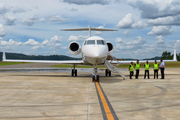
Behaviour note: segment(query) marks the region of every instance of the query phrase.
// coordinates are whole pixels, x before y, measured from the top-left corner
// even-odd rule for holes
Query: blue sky
[[[118,58],[139,58],[139,59],[157,56],[161,56],[163,51],[169,51],[173,53],[174,48],[179,54],[180,50],[180,27],[180,0],[50,0],[0,0],[0,52],[4,49],[8,52],[22,53],[32,55],[51,55],[53,54],[66,55],[74,57],[81,57],[81,55],[73,56],[68,51],[69,42],[76,41],[82,44],[83,40],[88,37],[88,31],[67,31],[69,32],[61,31],[59,29],[72,28],[84,28],[89,26],[97,28],[105,28],[116,29],[119,31],[111,32],[92,32],[92,36],[100,36],[114,45],[114,51],[112,55]]]

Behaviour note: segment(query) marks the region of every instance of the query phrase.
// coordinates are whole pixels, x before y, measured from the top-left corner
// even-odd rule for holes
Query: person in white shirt
[[[161,64],[160,64],[159,68],[161,71],[161,79],[164,79],[164,76],[165,64],[163,60],[161,60]]]

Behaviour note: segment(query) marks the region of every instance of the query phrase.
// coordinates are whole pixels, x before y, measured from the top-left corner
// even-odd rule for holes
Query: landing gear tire
[[[73,70],[71,72],[72,77],[73,76],[77,76],[77,69]]]
[[[98,74],[96,79],[97,79],[98,82],[99,80],[99,76]]]
[[[99,82],[99,75],[95,76],[94,74],[92,77],[92,82]]]
[[[75,76],[77,76],[77,69],[75,69]]]
[[[111,71],[107,69],[105,71],[105,76],[111,76]]]
[[[108,69],[105,70],[105,75],[108,76]]]
[[[95,76],[93,74],[92,79],[94,82],[95,80]]]
[[[111,76],[111,71],[109,71],[109,76]]]

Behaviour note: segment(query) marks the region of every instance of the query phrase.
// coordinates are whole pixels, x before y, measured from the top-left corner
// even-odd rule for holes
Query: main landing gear
[[[111,71],[107,69],[105,71],[105,76],[111,76]]]
[[[99,75],[97,75],[97,68],[98,67],[94,66],[94,74],[92,76],[92,82],[99,82]]]
[[[77,76],[77,69],[72,69],[71,74],[73,76]]]
[[[73,76],[77,76],[77,69],[75,69],[75,65],[74,65],[72,70],[71,71],[71,75]]]

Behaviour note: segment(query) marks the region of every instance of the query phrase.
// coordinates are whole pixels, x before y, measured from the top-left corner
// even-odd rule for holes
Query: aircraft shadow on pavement
[[[10,75],[13,76],[20,76],[35,77],[57,77],[61,78],[61,77],[76,78],[80,78],[85,77],[91,79],[92,79],[92,76],[88,74],[86,75],[82,74],[84,75],[80,75],[75,77],[76,76],[66,75],[26,75],[18,74],[20,75],[17,74],[15,75]],[[103,83],[109,83],[109,84],[113,83],[122,82],[123,80],[124,79],[120,76],[115,76],[115,75],[108,77],[110,76],[101,76],[100,74],[100,82]]]

